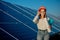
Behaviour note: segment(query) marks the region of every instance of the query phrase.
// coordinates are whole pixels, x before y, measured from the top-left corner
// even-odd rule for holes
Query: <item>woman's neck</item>
[[[44,17],[41,17],[42,20]]]
[[[46,18],[43,16],[41,16],[41,19]]]

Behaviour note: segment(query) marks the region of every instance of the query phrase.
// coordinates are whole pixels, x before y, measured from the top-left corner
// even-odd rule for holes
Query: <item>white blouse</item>
[[[49,25],[47,19],[48,18],[38,19],[38,15],[37,14],[33,20],[33,22],[37,24],[38,29],[42,30],[46,30],[47,28],[48,32],[51,32],[51,28],[50,30]],[[49,18],[48,19],[49,21]]]

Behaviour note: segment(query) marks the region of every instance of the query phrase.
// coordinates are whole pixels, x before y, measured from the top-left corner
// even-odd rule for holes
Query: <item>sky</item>
[[[60,15],[60,0],[2,0],[13,4],[15,4],[23,6],[34,9],[38,10],[40,7],[41,6],[45,6],[47,10],[47,12],[48,12],[56,16],[60,16],[59,13]]]

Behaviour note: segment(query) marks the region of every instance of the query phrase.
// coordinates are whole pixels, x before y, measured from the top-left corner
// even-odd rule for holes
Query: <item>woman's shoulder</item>
[[[49,23],[49,24],[53,24],[54,20],[51,18],[47,17],[47,19]]]

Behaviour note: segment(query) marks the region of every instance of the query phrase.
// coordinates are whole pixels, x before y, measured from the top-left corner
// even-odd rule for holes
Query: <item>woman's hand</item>
[[[47,29],[50,34],[51,31],[51,27],[50,25]]]
[[[37,13],[38,17],[40,14],[39,10]]]
[[[51,26],[47,27],[50,28],[51,28]]]

